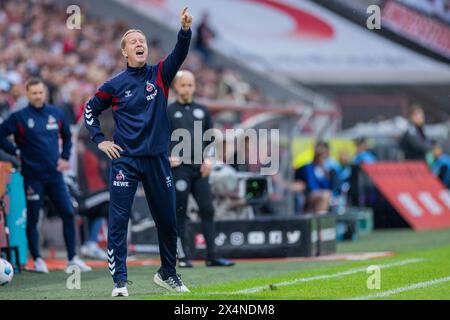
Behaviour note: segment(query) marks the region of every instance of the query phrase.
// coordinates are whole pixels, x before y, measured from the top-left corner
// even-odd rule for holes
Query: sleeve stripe
[[[110,100],[112,97],[112,95],[104,91],[100,91],[100,90],[95,93],[95,96],[103,100]]]
[[[161,60],[158,65],[157,72],[157,76],[156,85],[163,89],[164,94],[167,99],[168,97],[169,91],[169,87],[166,85],[162,79],[162,72],[163,64],[163,60]]]
[[[114,96],[112,100],[112,110],[115,111],[117,110],[119,102],[119,98],[116,96]]]

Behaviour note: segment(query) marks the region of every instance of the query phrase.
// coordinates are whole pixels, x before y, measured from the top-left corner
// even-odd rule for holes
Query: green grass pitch
[[[450,299],[450,228],[436,231],[418,232],[403,230],[377,231],[355,242],[338,244],[338,253],[357,252],[394,251],[395,256],[373,260],[357,261],[328,261],[288,262],[284,261],[239,263],[234,268],[208,268],[202,265],[196,266],[192,269],[179,269],[184,282],[189,286],[192,292],[185,294],[171,294],[153,284],[152,277],[158,267],[129,267],[129,280],[134,282],[129,287],[130,297],[121,299],[279,299],[287,300],[306,299]],[[9,285],[0,288],[0,299],[111,299],[112,281],[107,269],[93,269],[95,271],[81,275],[81,288],[77,290],[70,290],[66,288],[67,275],[61,271],[54,271],[46,275],[27,272],[17,275]],[[368,289],[367,284],[370,275],[366,269],[370,265],[380,266],[380,289]]]

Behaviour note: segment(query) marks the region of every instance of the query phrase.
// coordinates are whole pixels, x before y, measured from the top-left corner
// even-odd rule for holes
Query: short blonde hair
[[[120,43],[121,49],[124,49],[126,45],[126,36],[131,33],[136,32],[140,33],[146,38],[145,34],[142,30],[138,29],[130,29],[126,31],[122,37]]]

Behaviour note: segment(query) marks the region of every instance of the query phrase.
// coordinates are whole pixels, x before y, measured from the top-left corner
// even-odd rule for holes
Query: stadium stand
[[[122,21],[113,22],[105,19],[96,19],[90,14],[86,15],[81,32],[69,31],[65,28],[65,10],[55,1],[38,1],[32,2],[24,1],[8,1],[0,3],[0,106],[3,118],[10,112],[22,108],[26,103],[23,93],[24,80],[32,76],[41,76],[48,85],[50,93],[50,102],[63,106],[74,123],[79,119],[86,100],[108,76],[119,72],[124,66],[123,58],[117,48],[119,39],[128,26]],[[193,50],[183,66],[196,73],[198,82],[198,97],[227,102],[244,103],[249,102],[260,105],[276,104],[276,100],[272,97],[265,95],[259,88],[244,81],[239,73],[228,68],[220,68],[207,65],[200,54]],[[160,40],[155,37],[150,39],[150,62],[158,62],[166,53],[159,46]]]

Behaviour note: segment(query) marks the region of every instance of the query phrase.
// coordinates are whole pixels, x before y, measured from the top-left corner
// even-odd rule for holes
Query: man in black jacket
[[[401,144],[406,160],[425,160],[426,154],[431,148],[431,142],[426,136],[424,130],[425,121],[425,117],[423,109],[420,106],[416,105],[411,108],[409,123],[408,127],[401,140]]]
[[[178,240],[177,245],[178,261],[179,267],[192,267],[192,264],[186,254],[185,246],[186,240],[185,228],[187,221],[186,212],[189,194],[192,193],[198,205],[201,219],[202,231],[206,244],[206,266],[231,266],[235,264],[225,259],[216,259],[215,254],[215,240],[213,216],[214,212],[208,178],[212,166],[202,156],[209,143],[203,142],[200,150],[196,150],[195,144],[199,142],[193,139],[201,138],[206,130],[212,129],[211,115],[205,107],[194,102],[193,97],[195,90],[195,79],[192,73],[184,70],[178,72],[175,78],[174,88],[177,94],[177,101],[169,106],[167,110],[172,132],[178,129],[186,130],[190,133],[191,154],[172,155],[170,159],[176,191],[176,205]],[[172,140],[171,145],[172,152],[178,143]],[[194,132],[200,128],[201,136],[197,137]]]

